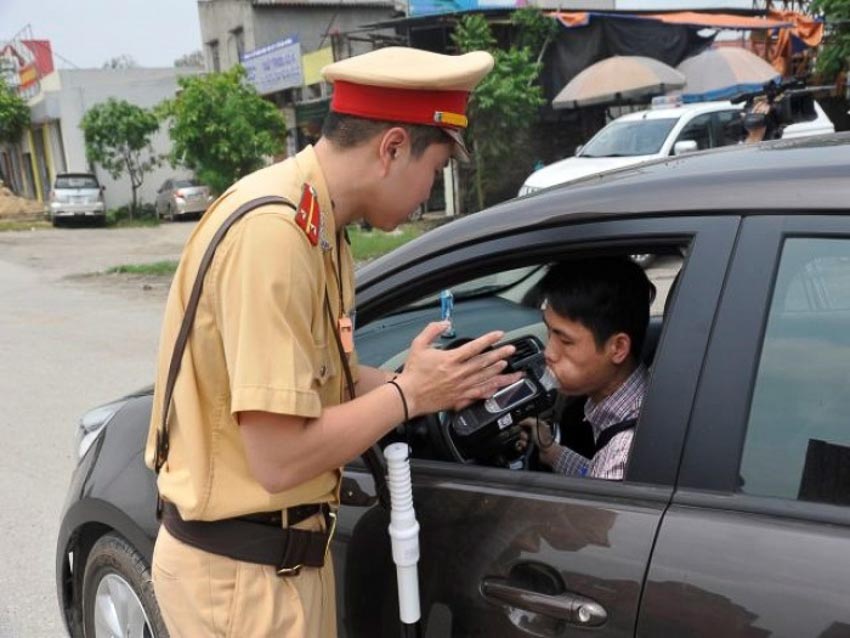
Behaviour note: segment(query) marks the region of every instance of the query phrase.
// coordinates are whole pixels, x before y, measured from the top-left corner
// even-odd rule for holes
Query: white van
[[[544,188],[594,174],[636,164],[658,158],[738,143],[742,134],[741,113],[744,105],[727,102],[710,102],[687,104],[661,102],[647,110],[623,115],[605,126],[585,145],[577,150],[576,155],[541,168],[530,175],[517,194],[523,196]],[[816,120],[785,126],[782,137],[787,138],[835,132],[834,125],[815,101]]]

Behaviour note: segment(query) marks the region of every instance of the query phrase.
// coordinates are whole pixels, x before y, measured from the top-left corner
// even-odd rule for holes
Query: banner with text
[[[289,88],[297,87],[303,85],[304,79],[301,61],[301,46],[297,37],[290,37],[244,54],[242,58],[242,64],[245,68],[248,80],[262,96]]]

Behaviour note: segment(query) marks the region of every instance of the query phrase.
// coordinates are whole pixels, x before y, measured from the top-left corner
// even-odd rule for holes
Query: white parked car
[[[742,117],[743,104],[734,104],[728,101],[685,104],[660,102],[650,109],[621,116],[604,127],[585,145],[579,148],[575,156],[555,162],[532,173],[519,190],[520,197],[544,188],[583,177],[663,157],[739,143],[743,134]],[[815,101],[816,120],[786,126],[781,137],[786,138],[834,132],[834,125]]]

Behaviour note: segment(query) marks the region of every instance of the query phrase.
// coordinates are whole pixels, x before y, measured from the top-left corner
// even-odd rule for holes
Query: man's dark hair
[[[322,135],[340,149],[348,149],[356,147],[381,134],[391,127],[398,126],[407,130],[411,140],[411,152],[414,158],[420,158],[430,145],[437,143],[449,144],[453,141],[436,126],[401,123],[373,120],[345,114],[341,114],[331,111],[324,120],[322,131]]]
[[[598,349],[613,335],[622,331],[631,338],[631,357],[639,362],[648,324],[650,306],[654,297],[655,289],[641,267],[628,258],[608,257],[565,261],[554,264],[543,279],[541,285],[542,293],[550,308],[559,315],[582,324],[593,334]]]

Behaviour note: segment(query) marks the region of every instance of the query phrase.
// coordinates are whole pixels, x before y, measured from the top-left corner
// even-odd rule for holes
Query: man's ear
[[[378,147],[378,156],[385,174],[387,173],[392,162],[402,156],[405,151],[409,148],[410,140],[408,131],[402,127],[393,127],[386,130],[381,136]]]
[[[631,353],[632,347],[632,343],[629,335],[623,332],[619,332],[609,337],[606,345],[612,362],[619,365],[626,361]]]

